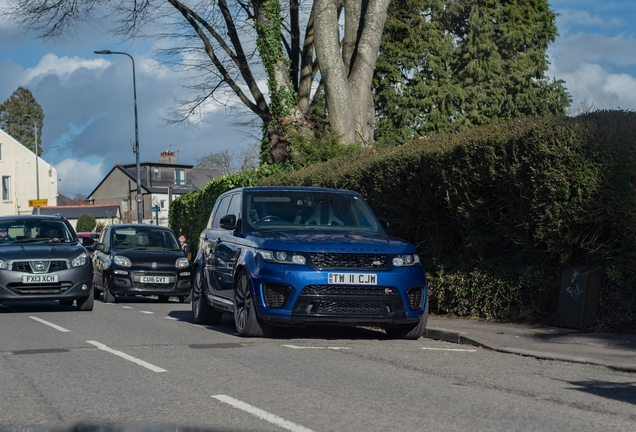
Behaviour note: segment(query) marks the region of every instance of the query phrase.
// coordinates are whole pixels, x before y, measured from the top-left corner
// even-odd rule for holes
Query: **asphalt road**
[[[536,359],[422,338],[417,341],[388,340],[379,330],[330,328],[285,330],[272,339],[248,339],[237,337],[230,317],[214,328],[192,324],[189,304],[160,303],[153,299],[138,298],[109,305],[97,300],[93,312],[82,312],[50,302],[0,304],[0,428],[29,427],[33,430],[67,430],[82,425],[99,425],[101,430],[151,431],[199,429],[230,431],[409,431],[432,430],[455,431],[500,431],[523,430],[560,431],[636,431],[636,408],[633,387],[636,375],[599,366]]]

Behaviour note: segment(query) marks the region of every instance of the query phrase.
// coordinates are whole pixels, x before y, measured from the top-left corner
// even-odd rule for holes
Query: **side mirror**
[[[236,216],[232,214],[230,214],[223,216],[220,220],[220,227],[223,229],[232,230],[236,228]]]
[[[83,246],[92,246],[95,242],[95,240],[93,238],[89,237],[83,237],[81,238]]]
[[[183,251],[186,256],[192,252],[192,250],[190,246],[186,245],[183,249]]]
[[[104,245],[105,244],[97,242],[99,243],[94,244],[94,249],[98,251],[103,251],[104,249]]]
[[[385,231],[388,231],[389,229],[389,224],[388,220],[384,218],[380,218],[379,221],[382,227]]]

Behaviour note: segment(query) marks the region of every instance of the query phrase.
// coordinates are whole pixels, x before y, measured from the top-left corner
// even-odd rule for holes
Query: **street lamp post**
[[[38,145],[37,124],[35,119],[31,115],[25,114],[22,116],[28,118],[33,122],[34,128],[35,150],[35,161],[36,183],[36,199],[38,200],[40,199],[39,188],[39,176]],[[40,208],[38,204],[37,210],[37,214],[40,214]]]
[[[129,54],[125,52],[116,52],[108,50],[101,50],[99,51],[94,51],[95,54],[108,55],[115,54],[126,55],[132,60],[133,80],[134,106],[135,128],[135,146],[134,151],[136,155],[136,173],[137,193],[135,199],[137,203],[137,211],[138,223],[143,223],[143,208],[140,201],[144,198],[141,193],[141,181],[140,158],[139,148],[138,127],[137,98],[136,93],[136,89],[135,66],[133,57]]]

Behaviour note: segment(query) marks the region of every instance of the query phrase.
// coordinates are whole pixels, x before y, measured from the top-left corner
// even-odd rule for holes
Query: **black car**
[[[88,253],[79,240],[71,224],[64,218],[60,216],[30,215],[0,217],[0,302],[15,301],[27,301],[58,300],[61,305],[69,306],[76,302],[78,310],[89,311],[93,309],[94,299],[92,280],[92,264]]]
[[[191,265],[181,249],[174,233],[170,228],[161,226],[140,224],[117,224],[107,226],[102,233],[99,242],[94,245],[95,252],[93,258],[93,281],[96,293],[101,290],[104,302],[114,302],[118,296],[158,296],[160,301],[168,301],[171,296],[177,296],[180,302],[189,301],[191,289]]]

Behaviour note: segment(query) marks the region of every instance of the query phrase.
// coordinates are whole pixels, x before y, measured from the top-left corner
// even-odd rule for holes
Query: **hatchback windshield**
[[[245,230],[249,232],[282,229],[313,229],[347,231],[360,231],[384,233],[377,219],[368,206],[359,196],[351,194],[323,192],[271,191],[254,191],[245,193],[245,204],[246,218]]]
[[[77,241],[76,237],[69,229],[66,223],[60,220],[34,220],[26,219],[10,220],[4,219],[0,225],[0,246],[3,245],[19,243],[39,243],[43,242],[66,243]]]
[[[151,249],[172,250],[179,251],[180,247],[174,235],[171,231],[161,229],[145,228],[126,227],[113,230],[112,244],[115,249]]]

